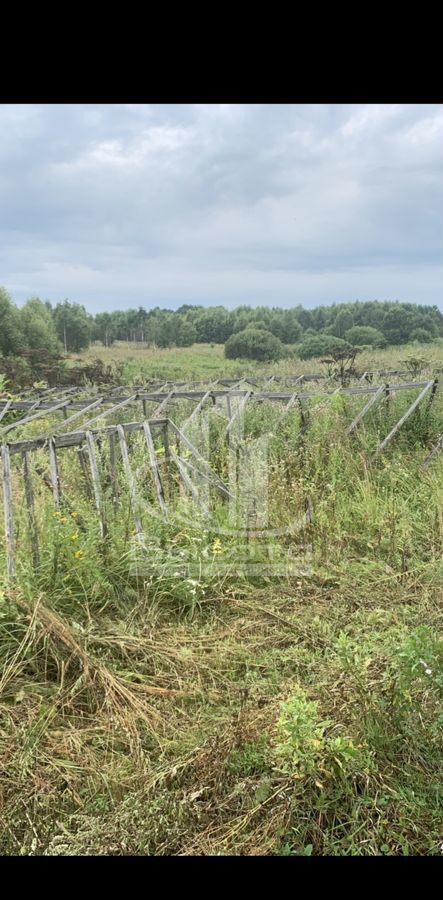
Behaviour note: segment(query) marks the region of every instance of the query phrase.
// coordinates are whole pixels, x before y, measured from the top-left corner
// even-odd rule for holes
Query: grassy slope
[[[97,550],[93,521],[78,539],[75,521],[54,522],[47,538],[58,564],[45,567],[37,583],[25,566],[18,587],[3,592],[0,610],[2,673],[0,681],[0,851],[6,854],[259,854],[440,854],[443,822],[441,765],[443,668],[442,622],[443,462],[440,456],[426,473],[418,468],[426,452],[422,442],[430,422],[416,416],[379,462],[370,461],[377,431],[387,426],[374,415],[360,436],[351,442],[344,433],[353,411],[338,397],[313,416],[302,454],[297,439],[296,420],[277,436],[275,485],[282,498],[309,489],[316,515],[309,537],[313,545],[313,576],[282,579],[221,578],[196,585],[192,579],[134,580],[127,573],[124,527],[115,539],[119,552],[104,557]],[[217,347],[141,353],[145,376],[177,378],[178,355],[184,377],[205,377],[211,364],[215,376],[229,371]],[[372,354],[368,366],[396,366],[409,349]],[[311,364],[280,363],[279,370],[313,371]],[[440,400],[431,424],[434,433],[443,414]],[[176,534],[177,547],[185,546],[188,535]],[[74,548],[82,546],[74,567]]]

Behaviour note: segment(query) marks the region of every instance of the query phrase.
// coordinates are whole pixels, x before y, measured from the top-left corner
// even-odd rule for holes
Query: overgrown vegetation
[[[246,414],[246,433],[252,438],[265,429],[274,434],[270,447],[271,508],[281,525],[288,509],[302,511],[309,496],[314,516],[299,538],[312,546],[312,573],[282,578],[237,576],[235,571],[209,578],[130,574],[133,517],[124,499],[124,475],[119,471],[122,505],[113,517],[110,488],[106,496],[110,527],[106,541],[101,541],[94,506],[80,482],[75,455],[62,457],[63,476],[71,506],[56,513],[44,482],[36,497],[38,528],[46,536],[40,571],[32,572],[25,521],[16,483],[19,569],[15,586],[4,582],[0,600],[0,851],[4,854],[39,855],[220,855],[441,855],[443,826],[441,791],[443,659],[442,622],[443,478],[442,455],[425,471],[420,466],[442,424],[442,396],[418,408],[383,455],[374,456],[375,447],[415,396],[407,391],[391,395],[369,412],[357,433],[349,438],[345,430],[363,401],[339,394],[311,401],[307,429],[296,410],[277,426],[279,408],[273,404],[252,405]],[[189,553],[205,559],[230,558],[229,538],[218,541],[172,485],[186,517],[159,528],[158,520],[144,520],[152,562]],[[244,374],[235,361],[223,361],[223,347],[204,347],[125,359],[122,378],[196,376],[228,370]],[[360,368],[404,367],[405,348],[396,355],[392,350],[362,352]],[[300,371],[300,363],[284,359],[276,366],[254,364],[254,371]],[[306,371],[323,367],[319,360],[305,363]],[[443,361],[437,344],[432,368]],[[154,488],[146,476],[144,487],[150,497]],[[105,452],[98,449],[100,466],[106,466]],[[134,440],[134,466],[140,457]],[[213,462],[223,466],[222,453]]]

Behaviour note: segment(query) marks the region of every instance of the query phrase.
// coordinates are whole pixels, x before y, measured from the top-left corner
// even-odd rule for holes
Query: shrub
[[[430,343],[433,339],[433,335],[426,329],[422,327],[418,327],[411,332],[410,339],[412,341],[417,341],[421,343]]]
[[[300,345],[298,349],[298,355],[300,359],[304,360],[325,355],[330,353],[337,348],[344,349],[351,346],[348,342],[340,338],[322,333],[317,334],[308,335]]]
[[[270,361],[277,360],[286,355],[286,350],[282,342],[269,331],[257,328],[248,328],[234,334],[226,341],[225,348],[225,357],[233,359],[238,358],[253,359],[263,361]]]
[[[346,331],[345,338],[354,346],[362,347],[362,346],[367,345],[379,348],[386,346],[387,342],[383,334],[377,329],[370,326],[354,326]]]

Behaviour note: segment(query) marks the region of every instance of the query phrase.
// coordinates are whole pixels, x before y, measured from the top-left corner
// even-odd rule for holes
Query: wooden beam
[[[36,522],[33,487],[32,482],[32,477],[29,462],[29,452],[23,451],[23,466],[25,493],[28,516],[28,529],[31,547],[33,566],[35,570],[40,564],[40,558],[38,536],[38,532]]]
[[[102,412],[97,416],[92,419],[88,420],[83,426],[84,429],[88,428],[89,429],[91,425],[100,420],[116,412],[125,407],[130,403],[136,400],[138,396],[137,394],[133,394],[115,405],[106,410]]]
[[[172,431],[182,440],[186,447],[190,450],[192,454],[198,461],[206,473],[212,477],[214,486],[223,496],[231,499],[235,499],[219,476],[213,470],[194,446],[173,421],[169,419],[169,425]]]
[[[382,442],[378,446],[376,451],[377,453],[381,452],[400,429],[404,423],[414,411],[422,400],[435,384],[435,378],[427,383],[426,387],[422,390],[418,396],[405,413]]]
[[[15,543],[13,517],[12,488],[11,477],[9,448],[7,444],[2,444],[1,451],[3,474],[3,487],[4,509],[6,553],[7,565],[7,575],[10,580],[15,576]]]
[[[189,477],[184,466],[184,461],[171,449],[171,457],[178,469],[181,481],[186,489],[192,496],[195,502],[202,508],[206,515],[209,515],[209,511],[207,507],[201,499],[195,486]]]
[[[354,419],[351,424],[347,430],[347,433],[350,434],[357,426],[372,406],[382,397],[385,392],[385,385],[381,385],[375,394],[373,394],[358,414]]]
[[[139,501],[136,481],[130,465],[126,435],[122,425],[117,425],[117,430],[120,446],[123,465],[129,489],[130,502],[134,517],[136,532],[138,536],[143,535],[143,528],[140,516]]]
[[[103,496],[94,441],[91,431],[86,431],[86,447],[90,464],[95,503],[99,519],[101,539],[105,539],[107,530],[105,518]]]
[[[53,438],[48,438],[48,445],[50,468],[50,475],[54,502],[57,509],[60,509],[60,483],[57,460],[55,443]]]
[[[160,474],[158,462],[149,424],[146,420],[143,424],[144,435],[146,442],[150,464],[152,471],[154,483],[160,507],[165,518],[167,518],[167,508],[165,500],[164,492]]]
[[[17,427],[21,426],[44,416],[50,415],[54,412],[67,406],[71,401],[68,399],[57,403],[49,408],[42,409],[38,412],[32,415],[28,415],[12,423],[4,428],[1,433],[3,437],[5,435]],[[33,409],[42,402],[40,401],[31,407]]]

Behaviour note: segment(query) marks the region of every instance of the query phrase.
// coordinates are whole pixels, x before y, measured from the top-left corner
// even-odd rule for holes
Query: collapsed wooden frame
[[[22,457],[29,537],[34,568],[40,563],[40,549],[36,521],[30,462],[30,453],[42,449],[48,450],[50,475],[40,472],[51,491],[56,509],[60,510],[66,499],[61,488],[57,451],[77,446],[82,474],[91,480],[92,496],[97,512],[101,539],[106,539],[107,529],[104,499],[96,453],[96,441],[109,440],[110,477],[113,488],[113,505],[118,506],[116,464],[116,441],[120,449],[121,457],[137,536],[143,535],[140,499],[136,480],[130,462],[127,435],[136,432],[143,433],[155,491],[162,515],[167,520],[168,509],[152,433],[156,429],[160,429],[167,465],[174,464],[184,489],[208,512],[200,500],[186,469],[191,468],[210,483],[225,498],[234,498],[228,488],[185,434],[186,429],[196,418],[207,401],[225,397],[227,402],[228,421],[224,434],[229,435],[236,420],[251,399],[285,402],[285,407],[277,422],[277,426],[293,407],[298,404],[303,430],[308,426],[301,401],[317,396],[332,395],[337,391],[327,391],[283,393],[255,392],[245,389],[236,381],[232,388],[223,391],[211,389],[204,392],[168,392],[156,408],[157,413],[164,410],[172,396],[198,400],[195,408],[180,429],[168,416],[145,418],[141,421],[117,424],[91,429],[91,425],[103,418],[126,407],[135,400],[158,399],[158,393],[147,398],[136,394],[130,395],[84,424],[81,430],[71,431],[2,444],[1,451],[3,474],[3,488],[7,573],[10,578],[15,575],[15,546],[11,465],[11,457],[20,453]],[[342,393],[353,396],[370,393],[370,397],[348,428],[348,433],[352,433],[367,413],[383,396],[388,397],[394,391],[422,388],[419,394],[377,448],[376,453],[383,451],[427,394],[431,403],[437,391],[438,378],[425,382],[410,382],[399,384],[389,384],[342,389]],[[173,450],[168,439],[168,430],[172,432],[179,444],[187,448],[193,458],[193,465]],[[103,398],[96,398],[63,422],[65,426],[99,405]],[[439,437],[436,447],[422,465],[427,466],[437,451],[443,447],[443,436]],[[229,404],[234,396],[240,401],[232,414]],[[56,410],[63,408],[64,401],[57,401]],[[27,421],[35,419],[37,414],[31,413]]]

